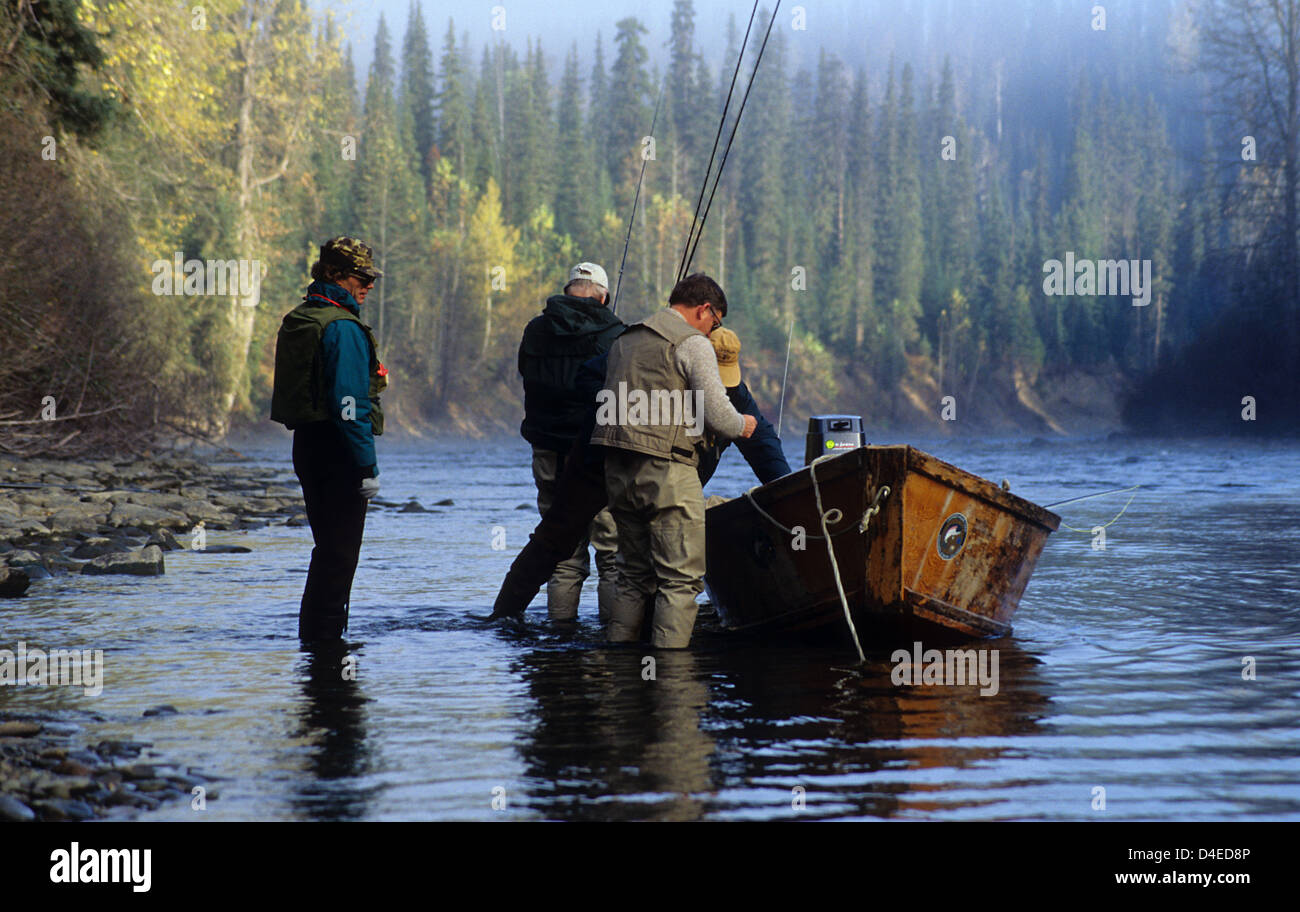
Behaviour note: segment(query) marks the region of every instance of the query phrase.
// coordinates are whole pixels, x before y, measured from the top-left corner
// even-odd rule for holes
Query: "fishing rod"
[[[733,71],[733,75],[724,104],[708,163],[705,171],[687,239],[677,274],[677,282],[684,276],[686,264],[686,255],[690,248],[703,202],[705,193],[722,132],[725,126],[727,115],[734,92],[736,82],[758,7],[759,0],[755,0]]]
[[[611,303],[611,312],[616,314],[623,275],[640,194],[648,160],[643,151],[642,156],[642,163],[637,183],[622,256],[615,293]],[[650,134],[652,142],[664,92],[664,82],[661,78],[660,89],[652,121]]]
[[[758,69],[780,6],[780,0],[777,0],[768,28],[754,64],[753,70],[730,134],[708,201],[705,208],[695,240],[695,245],[686,261],[686,271],[688,271],[701,237],[706,220],[724,168],[751,90],[752,90]]]
[[[793,327],[795,321],[793,315],[792,317],[788,334],[787,347],[787,352],[784,369],[778,417],[777,436],[780,440],[783,417],[783,408],[791,349]]]

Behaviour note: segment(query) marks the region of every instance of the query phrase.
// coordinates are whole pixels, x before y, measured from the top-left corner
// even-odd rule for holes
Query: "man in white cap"
[[[563,293],[549,297],[544,312],[528,323],[519,349],[518,366],[524,384],[525,412],[520,434],[533,446],[533,473],[538,492],[538,507],[542,516],[550,509],[556,479],[583,426],[588,404],[576,391],[576,376],[581,363],[605,353],[626,327],[609,309],[608,277],[602,266],[585,261],[573,267]],[[602,510],[591,524],[589,538],[583,540],[570,558],[558,564],[547,586],[548,614],[553,620],[576,620],[582,584],[590,573],[589,544],[595,547],[599,578],[598,601],[601,621],[606,620],[616,591],[617,531],[608,510]]]

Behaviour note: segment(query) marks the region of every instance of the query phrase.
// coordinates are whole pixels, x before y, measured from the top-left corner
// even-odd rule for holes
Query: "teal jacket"
[[[370,419],[370,359],[369,344],[362,329],[350,320],[333,321],[325,330],[321,342],[323,379],[330,401],[336,403],[344,401],[343,397],[351,396],[356,405],[354,421],[344,420],[338,409],[333,410],[332,421],[342,432],[361,478],[379,475],[373,434]],[[320,295],[340,304],[359,317],[360,305],[348,291],[335,284],[315,280],[307,290],[308,295]]]

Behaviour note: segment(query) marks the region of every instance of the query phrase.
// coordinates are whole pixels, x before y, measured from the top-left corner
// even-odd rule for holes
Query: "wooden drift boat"
[[[707,586],[724,628],[737,631],[809,631],[832,626],[848,630],[816,502],[820,492],[844,594],[866,646],[868,630],[881,628],[934,637],[989,637],[1009,634],[1011,620],[1049,534],[1059,527],[1060,517],[983,479],[909,446],[866,446],[824,459],[707,511]]]

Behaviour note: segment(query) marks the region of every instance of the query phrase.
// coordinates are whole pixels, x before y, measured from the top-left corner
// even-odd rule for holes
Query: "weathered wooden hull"
[[[824,509],[843,513],[829,528],[842,585],[856,624],[863,628],[904,628],[912,632],[967,637],[1001,636],[1011,632],[1010,621],[1049,534],[1057,529],[1060,517],[991,483],[909,446],[866,446],[819,462],[815,467]],[[826,544],[821,532],[810,465],[752,492],[753,503],[743,496],[707,510],[707,584],[723,626],[728,630],[799,631],[846,625]],[[864,534],[859,523],[882,487],[890,488]]]

